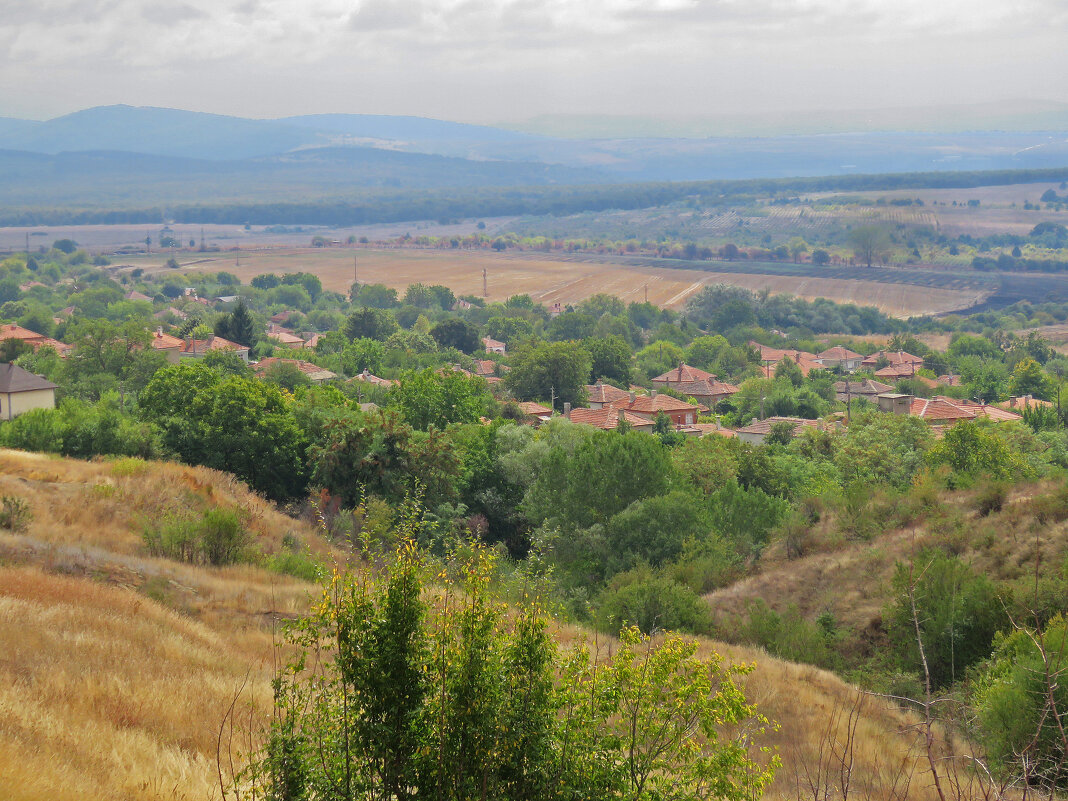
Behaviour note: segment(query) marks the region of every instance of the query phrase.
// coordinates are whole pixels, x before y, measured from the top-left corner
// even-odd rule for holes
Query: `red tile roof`
[[[185,343],[183,339],[163,332],[158,330],[152,334],[151,347],[158,350],[169,350],[174,349],[181,350]]]
[[[569,418],[571,422],[591,425],[604,430],[614,430],[618,425],[621,415],[620,410],[610,407],[605,407],[600,409],[591,409],[579,408],[571,410]],[[653,422],[624,411],[622,415],[623,419],[636,428],[652,428]]]
[[[524,414],[532,416],[550,416],[552,413],[552,409],[546,406],[533,402],[522,402],[517,404]]]
[[[301,372],[314,381],[323,381],[337,378],[336,374],[320,366],[304,360],[279,358],[280,357],[267,357],[261,360],[254,368],[256,375],[263,376],[273,365],[284,364],[292,364]]]
[[[20,339],[31,343],[35,340],[41,341],[47,338],[43,335],[13,324],[0,325],[0,340],[13,339]]]
[[[936,396],[936,400],[945,401],[974,414],[978,417],[983,417],[999,421],[1016,421],[1022,419],[1022,415],[1017,412],[992,405],[967,399],[957,399],[944,396]]]
[[[209,351],[220,350],[249,351],[247,347],[230,341],[218,336],[214,335],[205,340],[191,339],[182,340],[181,352],[194,355],[205,353]]]
[[[870,366],[874,367],[879,360],[884,357],[889,361],[891,365],[908,364],[922,365],[923,361],[922,357],[916,356],[903,351],[878,351],[866,357],[862,362],[862,366]]]
[[[730,438],[738,436],[734,430],[724,427],[717,423],[697,423],[689,425],[689,428],[694,429],[700,432],[700,436],[706,436],[712,434]]]
[[[852,360],[863,359],[862,355],[854,352],[842,346],[835,346],[816,354],[816,359],[847,360]]]
[[[874,372],[874,375],[881,378],[887,378],[892,380],[918,377],[914,375],[918,365],[914,363],[902,363],[892,364],[879,369]],[[933,385],[937,385],[936,381]]]
[[[604,384],[598,380],[598,383],[586,386],[589,402],[605,404],[612,403],[619,401],[629,401],[629,393],[611,385]]]
[[[1035,398],[1030,395],[1023,396],[1011,397],[1007,402],[998,405],[1004,408],[1024,410],[1030,408],[1052,408],[1056,405],[1051,402]]]
[[[739,387],[727,383],[714,380],[703,379],[671,386],[673,390],[689,396],[700,397],[728,396],[739,392]]]
[[[632,402],[628,394],[627,399],[611,403],[613,407],[636,413],[653,414],[658,412],[687,411],[699,412],[703,408],[659,393],[655,396],[636,396]]]
[[[352,380],[358,380],[379,386],[390,387],[397,383],[388,379],[381,378],[369,373],[369,371],[365,369],[363,372],[355,376]]]
[[[976,419],[976,412],[963,408],[955,403],[947,400],[936,398],[925,399],[916,397],[911,403],[910,414],[919,417],[936,424],[944,422],[953,422],[966,419]]]
[[[821,421],[801,418],[774,416],[755,421],[744,427],[737,429],[737,434],[753,434],[766,436],[776,423],[787,422],[794,424],[794,436],[799,435],[806,428],[818,428]]]
[[[716,375],[692,366],[681,363],[676,367],[652,379],[653,382],[669,384],[678,383],[684,383],[702,380],[715,379]]]

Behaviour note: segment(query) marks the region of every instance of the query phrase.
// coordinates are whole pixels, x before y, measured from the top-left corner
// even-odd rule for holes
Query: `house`
[[[922,366],[922,361],[919,365],[909,362],[902,362],[889,365],[874,371],[876,377],[891,381],[895,381],[916,378],[916,371],[919,366]],[[937,382],[932,383],[937,387]]]
[[[625,401],[629,401],[630,393],[613,386],[604,384],[599,380],[595,385],[586,385],[589,407],[593,409],[599,409],[617,402]]]
[[[537,426],[551,419],[553,412],[551,408],[535,402],[522,402],[517,404],[527,418],[530,418],[531,424]]]
[[[951,403],[965,410],[974,413],[977,417],[982,417],[1001,422],[1011,422],[1023,420],[1022,414],[1001,407],[967,399],[957,399],[937,395],[935,399]]]
[[[17,339],[25,342],[35,348],[41,345],[48,338],[43,335],[14,324],[5,324],[0,327],[0,341],[12,339]]]
[[[372,374],[365,368],[362,372],[354,377],[351,381],[359,381],[373,385],[388,388],[393,386],[396,382],[391,380],[378,377]]]
[[[281,325],[286,323],[293,312],[289,310],[283,310],[269,317],[269,323]]]
[[[839,368],[848,372],[853,372],[858,369],[863,361],[864,356],[841,346],[836,346],[816,354],[816,360],[828,369]]]
[[[14,364],[6,363],[0,365],[0,419],[10,420],[22,413],[35,409],[51,409],[55,407],[55,392],[57,385]]]
[[[184,321],[189,318],[187,313],[172,306],[164,310],[155,313],[153,317],[159,320],[172,316],[176,319]]]
[[[164,353],[169,363],[179,363],[185,339],[165,333],[161,327],[157,327],[150,343],[151,348]]]
[[[662,385],[673,389],[678,385],[691,383],[702,380],[715,380],[716,375],[680,362],[677,367],[652,379],[652,383]]]
[[[1029,409],[1046,408],[1054,408],[1055,404],[1051,402],[1035,398],[1031,395],[1010,397],[1008,401],[998,405],[1002,408],[1006,408],[1022,412]]]
[[[708,410],[654,391],[649,396],[639,396],[635,393],[628,393],[626,400],[619,400],[604,408],[613,408],[624,411],[652,422],[662,413],[666,415],[675,426],[688,426],[696,422],[699,412]]]
[[[793,361],[801,370],[802,374],[806,376],[813,370],[819,370],[825,367],[817,358],[815,354],[791,349],[778,349],[763,345],[752,339],[748,344],[758,351],[759,359],[765,370],[765,375],[769,378],[774,375],[774,367],[786,359]]]
[[[231,351],[235,353],[245,362],[249,363],[249,348],[217,336],[213,335],[205,339],[198,339],[187,337],[183,342],[180,353],[180,357],[197,359],[202,358],[210,351]]]
[[[735,431],[729,428],[723,427],[718,420],[712,423],[696,423],[686,429],[684,433],[696,432],[696,436],[700,437],[712,435],[716,435],[728,438],[735,438],[737,435]]]
[[[14,339],[24,342],[35,351],[42,347],[52,347],[60,357],[66,358],[73,350],[72,346],[14,324],[5,324],[0,327],[0,342]]]
[[[302,337],[298,336],[292,331],[272,322],[266,329],[267,336],[283,347],[290,349],[303,349],[306,345],[306,341]]]
[[[256,375],[262,378],[274,365],[285,364],[293,365],[314,384],[322,384],[337,378],[337,374],[331,371],[309,362],[303,360],[272,357],[267,357],[260,360],[257,365],[253,368]]]
[[[136,290],[132,290],[124,294],[124,300],[135,301],[144,301],[151,302],[153,299]]]
[[[761,420],[757,420],[744,427],[737,429],[735,434],[739,440],[751,444],[763,444],[775,424],[785,422],[794,424],[793,435],[798,436],[807,428],[822,428],[822,421],[791,417],[782,417],[774,416]]]
[[[621,422],[625,422],[631,426],[633,430],[640,431],[653,432],[654,422],[641,416],[630,413],[622,409],[617,409],[609,406],[597,409],[581,408],[571,409],[569,404],[565,404],[565,410],[564,414],[571,422],[590,425],[603,430],[615,430]]]
[[[892,392],[893,387],[870,379],[866,379],[862,381],[839,381],[834,383],[833,387],[835,391],[837,400],[847,403],[858,398],[864,398],[872,403],[876,403],[876,397],[883,393]]]
[[[482,341],[485,351],[493,353],[506,354],[506,344],[489,337],[483,337]]]
[[[692,398],[701,405],[713,410],[717,404],[728,399],[739,391],[739,387],[712,379],[702,379],[700,380],[678,384],[672,387],[675,391]]]
[[[884,359],[888,361],[890,365],[895,365],[910,364],[914,366],[913,372],[921,367],[923,363],[923,358],[900,350],[891,352],[881,350],[864,358],[861,363],[861,367],[871,369],[875,369],[876,365]]]
[[[498,372],[505,373],[511,369],[505,365],[501,365],[491,360],[484,360],[474,359],[473,375],[485,378],[496,377]]]
[[[907,414],[922,418],[933,426],[943,427],[954,424],[962,420],[970,420],[985,418],[1000,422],[1009,422],[1021,420],[1022,416],[1015,412],[980,402],[939,396],[928,398],[914,398],[913,396],[894,393],[885,393],[878,396],[880,409],[895,414]]]

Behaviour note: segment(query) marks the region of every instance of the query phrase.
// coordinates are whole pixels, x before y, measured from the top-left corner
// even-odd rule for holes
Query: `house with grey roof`
[[[55,391],[58,385],[11,363],[0,364],[0,419],[9,420],[23,413],[37,408],[50,409],[55,408]]]

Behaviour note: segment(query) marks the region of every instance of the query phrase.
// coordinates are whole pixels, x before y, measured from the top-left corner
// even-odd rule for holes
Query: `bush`
[[[980,516],[985,517],[995,512],[1001,512],[1008,494],[1008,487],[1005,483],[994,481],[981,486],[974,499],[975,507],[977,512]]]
[[[1031,509],[1037,521],[1042,524],[1058,523],[1068,519],[1068,484],[1061,484],[1045,494],[1036,496],[1031,500]]]
[[[637,580],[622,586],[607,589],[601,596],[597,619],[598,627],[607,633],[613,633],[634,625],[645,634],[664,630],[708,634],[711,629],[711,621],[706,605],[692,589],[666,577],[640,577],[640,572],[635,570]]]
[[[159,524],[146,528],[143,537],[150,552],[155,555],[195,564],[207,564],[218,566],[236,563],[247,558],[248,534],[237,512],[229,509],[210,508],[197,518],[171,516]]]
[[[33,516],[28,502],[15,496],[2,496],[0,500],[0,528],[17,532],[24,531],[29,525]]]

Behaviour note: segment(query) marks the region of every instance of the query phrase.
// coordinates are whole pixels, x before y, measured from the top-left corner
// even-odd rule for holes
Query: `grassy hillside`
[[[127,460],[89,463],[2,450],[0,454],[0,495],[25,499],[34,517],[23,531],[0,530],[0,795],[12,801],[121,797],[127,799],[202,799],[216,796],[216,756],[221,720],[237,696],[244,728],[258,725],[269,706],[274,632],[279,620],[302,612],[315,586],[268,569],[278,555],[299,547],[323,560],[345,557],[319,538],[313,527],[282,515],[227,475],[205,469]],[[889,797],[889,776],[903,764],[919,772],[911,717],[877,699],[863,696],[828,672],[777,660],[758,651],[704,641],[704,652],[718,651],[729,659],[759,663],[746,685],[751,699],[781,727],[768,738],[785,761],[770,797],[796,798],[795,777],[815,768],[828,725],[843,738],[850,727],[847,711],[856,704],[860,714],[854,737],[854,787],[871,791],[871,798]],[[212,509],[237,510],[254,536],[257,563],[219,567],[185,564],[148,555],[141,532],[165,516]],[[556,633],[561,644],[588,635],[578,627],[561,626]],[[918,772],[911,798],[928,798]]]

